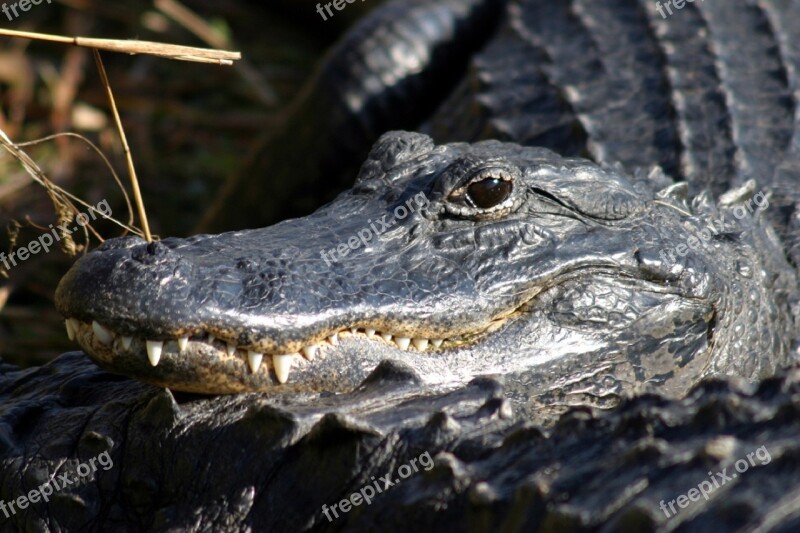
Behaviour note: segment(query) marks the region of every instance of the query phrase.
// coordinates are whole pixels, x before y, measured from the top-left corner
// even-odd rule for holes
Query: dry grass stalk
[[[101,58],[100,53],[97,49],[93,49],[94,58],[104,87],[105,88],[111,109],[118,131],[128,167],[129,175],[133,190],[134,198],[135,203],[136,203],[144,237],[148,242],[152,242],[152,237],[139,185],[131,152],[118,111],[111,87]]]
[[[241,54],[238,52],[167,44],[149,41],[107,39],[84,37],[72,37],[34,32],[29,32],[4,29],[0,29],[0,36],[16,37],[68,44],[84,47],[130,54],[147,54],[170,59],[224,65],[232,65],[234,61],[241,59]]]
[[[53,204],[57,217],[57,225],[72,221],[74,217],[84,211],[93,211],[103,215],[96,208],[55,184],[47,177],[31,156],[24,151],[22,147],[47,141],[60,136],[68,136],[80,138],[89,144],[103,159],[111,170],[117,183],[122,187],[121,182],[108,161],[99,149],[87,139],[76,134],[66,133],[56,135],[22,144],[15,144],[0,128],[0,148],[4,149],[19,162],[34,181],[44,187]],[[85,246],[75,243],[70,234],[60,233],[60,243],[64,251],[70,256],[85,250]],[[130,225],[130,219],[127,225],[110,216],[109,220],[126,230],[134,234],[141,235],[140,231]],[[102,243],[104,239],[87,223],[82,229],[87,240],[90,232]],[[13,246],[15,238],[14,228],[9,228],[9,235]],[[131,205],[123,187],[123,191],[130,213]]]

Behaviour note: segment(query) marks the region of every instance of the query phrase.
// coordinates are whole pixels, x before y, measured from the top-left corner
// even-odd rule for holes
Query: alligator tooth
[[[103,326],[96,321],[92,321],[92,328],[95,335],[100,342],[105,345],[110,345],[113,341],[114,336],[112,332]]]
[[[213,334],[209,334],[208,337],[208,344],[213,344],[216,338]]]
[[[406,337],[396,337],[394,340],[397,345],[400,349],[404,350],[408,349],[409,346],[411,342],[411,339]]]
[[[155,367],[159,362],[161,355],[163,347],[163,341],[154,341],[146,340],[146,349],[149,361],[151,365]]]
[[[444,339],[432,339],[431,342],[432,345],[437,349],[441,347],[444,341]]]
[[[369,336],[370,337],[375,335],[376,331],[375,329],[366,329],[365,331],[367,336]]]
[[[133,338],[129,336],[122,336],[121,338],[121,342],[123,349],[128,350],[130,349],[132,342]]]
[[[414,340],[413,338],[413,343],[416,349],[420,351],[425,351],[428,347],[429,343],[429,339],[421,339],[415,338]]]
[[[71,319],[66,319],[65,321],[65,325],[69,341],[73,341],[75,338],[75,330],[72,323]]]
[[[179,352],[184,352],[188,346],[189,337],[182,337],[177,340],[177,343],[179,348]]]
[[[350,332],[355,335],[356,334],[358,333],[358,328],[350,328]]]
[[[255,352],[248,350],[248,362],[251,369],[253,373],[257,373],[258,370],[262,364],[263,354]]]
[[[273,355],[273,364],[278,382],[284,384],[288,380],[294,356],[290,354],[291,355]]]
[[[318,347],[316,346],[303,347],[302,352],[303,355],[307,360],[312,361],[316,358],[317,350],[318,352]]]
[[[236,350],[236,346],[232,343],[228,342],[226,347],[227,353],[229,356],[233,356],[235,354]]]
[[[328,341],[333,345],[337,345],[338,343],[338,334],[331,335],[333,336],[328,337]]]
[[[389,334],[385,334],[381,333],[380,335],[384,340],[388,342],[392,342],[393,336],[394,335]]]

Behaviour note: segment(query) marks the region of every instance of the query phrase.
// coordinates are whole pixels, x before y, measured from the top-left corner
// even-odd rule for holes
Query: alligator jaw
[[[412,338],[393,335],[372,329],[348,328],[291,354],[266,354],[243,348],[210,334],[188,336],[166,341],[152,341],[118,334],[95,321],[90,324],[76,319],[66,319],[66,329],[71,340],[75,340],[104,368],[136,377],[152,384],[190,392],[224,394],[254,391],[294,392],[299,391],[348,391],[362,381],[371,365],[361,352],[376,342],[384,347],[383,358],[387,349],[396,354],[396,359],[442,356],[444,351],[476,340],[501,328],[507,320],[497,320],[483,331],[470,337],[469,342],[464,336],[447,339]]]
[[[579,345],[585,355],[608,346],[578,335],[564,341],[562,347],[555,345],[522,348],[518,358],[509,358],[502,364],[481,358],[514,345],[522,331],[546,330],[554,325],[540,319],[549,312],[546,308],[554,297],[551,292],[573,283],[592,284],[590,280],[613,274],[632,283],[638,291],[675,298],[680,296],[674,289],[659,283],[631,278],[629,272],[592,267],[573,270],[535,280],[519,306],[471,332],[444,338],[392,334],[372,328],[341,328],[321,339],[300,343],[303,348],[266,353],[258,348],[237,345],[220,334],[186,334],[158,341],[120,334],[94,320],[86,322],[71,318],[66,320],[67,333],[102,367],[156,385],[189,392],[223,394],[257,391],[279,393],[304,392],[347,392],[354,388],[383,361],[390,359],[402,362],[419,373],[421,381],[442,385],[463,383],[483,373],[516,373],[535,370],[535,366],[555,359]],[[506,326],[514,326],[518,332],[505,336]],[[543,337],[555,339],[557,327]],[[531,314],[539,314],[539,326]],[[545,300],[544,309],[540,308],[541,300]],[[532,366],[525,361],[538,361]]]

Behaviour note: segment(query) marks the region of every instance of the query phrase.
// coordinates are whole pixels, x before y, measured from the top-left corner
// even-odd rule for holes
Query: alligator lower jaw
[[[91,357],[106,369],[135,377],[146,382],[188,392],[211,393],[237,393],[281,387],[287,390],[316,390],[313,384],[291,383],[287,386],[292,370],[309,370],[326,357],[326,352],[336,349],[340,339],[359,338],[382,344],[401,353],[435,355],[445,350],[471,344],[502,327],[511,317],[496,320],[478,333],[443,339],[436,339],[404,337],[371,329],[353,328],[342,330],[322,341],[305,347],[293,354],[264,354],[209,334],[182,337],[164,341],[147,340],[119,334],[95,321],[89,323],[70,318],[65,321],[69,340],[76,340]],[[165,363],[174,367],[161,373]],[[242,380],[229,378],[238,374]],[[206,375],[203,380],[198,380],[198,375]]]

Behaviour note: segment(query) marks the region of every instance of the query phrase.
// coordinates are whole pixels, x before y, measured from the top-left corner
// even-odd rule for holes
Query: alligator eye
[[[467,189],[467,196],[473,205],[479,208],[488,209],[496,206],[508,199],[512,191],[512,185],[510,181],[496,178],[488,178],[475,182],[469,185]]]

